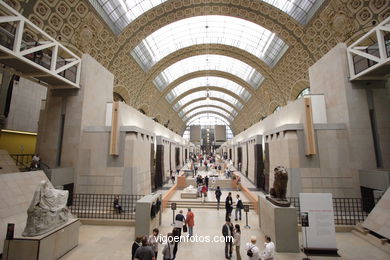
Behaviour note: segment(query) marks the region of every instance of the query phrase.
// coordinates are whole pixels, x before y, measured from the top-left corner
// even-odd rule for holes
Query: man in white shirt
[[[275,246],[273,242],[272,242],[270,237],[269,236],[265,236],[265,240],[266,240],[265,244],[265,248],[261,255],[261,258],[264,260],[273,260],[274,258]]]
[[[251,238],[251,242],[246,244],[246,248],[245,249],[247,253],[248,259],[249,260],[258,260],[260,257],[259,253],[259,249],[256,245],[256,240],[257,240],[255,236],[252,236]]]

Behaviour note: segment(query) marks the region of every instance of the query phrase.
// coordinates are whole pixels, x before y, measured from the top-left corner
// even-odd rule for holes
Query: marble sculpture
[[[68,191],[55,189],[49,181],[41,181],[35,192],[31,203],[27,211],[28,216],[26,226],[22,234],[23,236],[28,237],[36,236],[44,234],[64,224],[73,217],[66,205],[68,197]]]

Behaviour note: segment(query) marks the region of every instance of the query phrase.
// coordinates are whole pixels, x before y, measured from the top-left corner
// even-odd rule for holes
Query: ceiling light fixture
[[[209,88],[208,90],[207,88],[206,96],[206,100],[210,100]]]

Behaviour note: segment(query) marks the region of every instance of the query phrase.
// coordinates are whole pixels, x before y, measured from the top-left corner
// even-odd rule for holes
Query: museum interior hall
[[[390,0],[0,0],[0,259],[19,260],[107,260],[179,260],[220,259],[277,260],[390,259]]]

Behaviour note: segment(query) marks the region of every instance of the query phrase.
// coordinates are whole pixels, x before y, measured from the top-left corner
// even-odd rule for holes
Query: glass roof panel
[[[122,32],[125,27],[145,12],[158,5],[167,1],[168,0],[88,0],[91,4],[116,34]],[[257,0],[259,1],[263,1],[283,11],[303,25],[307,24],[315,13],[325,0],[287,0],[283,1],[279,0]],[[235,24],[232,24],[235,30],[239,29],[239,25]],[[209,27],[211,32],[212,27]],[[219,41],[223,41],[220,38]]]
[[[322,4],[326,0],[283,0],[285,1],[277,0],[261,0],[277,8],[286,13],[300,23],[304,25],[308,23],[314,14]]]
[[[229,126],[230,124],[226,119],[221,116],[218,115],[213,113],[204,113],[197,115],[190,119],[187,125],[199,125],[206,126],[221,125],[225,125]]]
[[[194,110],[189,113],[184,117],[183,116],[183,121],[185,121],[193,115],[197,113],[208,111],[213,111],[221,114],[225,116],[231,121],[233,121],[234,118],[228,113],[225,111],[224,110],[213,107],[202,107],[204,108],[199,108]]]
[[[231,96],[225,93],[217,91],[209,91],[209,95],[210,97],[222,99],[232,104],[236,109],[241,110],[243,106],[238,100]],[[206,89],[203,91],[198,91],[190,94],[184,97],[180,100],[177,102],[178,106],[177,107],[178,109],[184,105],[192,100],[204,97],[206,101],[207,93]],[[174,109],[177,110],[177,109],[175,109],[176,104],[175,103]]]
[[[200,77],[191,79],[180,84],[169,92],[166,96],[167,101],[170,103],[176,98],[182,94],[190,90],[200,87],[208,86],[219,87],[230,91],[242,97],[246,102],[251,98],[251,94],[244,88],[240,85],[228,79],[219,77],[209,76]]]
[[[134,20],[145,12],[154,7],[168,0],[88,0],[103,17],[103,14],[98,11],[102,10],[105,16],[107,16],[114,27],[113,28],[116,33],[120,33],[124,28]]]
[[[220,44],[227,45],[239,48],[252,54],[262,60],[271,67],[275,65],[288,47],[276,34],[266,29],[259,25],[243,19],[229,16],[213,15],[204,15],[178,20],[159,29],[144,39],[132,50],[131,54],[137,61],[144,70],[148,70],[159,61],[168,55],[180,49],[194,45],[203,44]]]
[[[209,55],[199,55],[190,57],[179,61],[173,64],[160,73],[154,80],[154,83],[160,91],[164,90],[167,86],[175,80],[186,74],[202,70],[215,70],[227,72],[232,74],[248,82],[255,89],[259,87],[263,79],[262,75],[252,67],[245,63],[237,59],[226,56],[220,55]]]
[[[191,104],[185,107],[179,112],[179,116],[181,117],[187,112],[194,108],[201,106],[213,105],[216,106],[223,108],[228,111],[234,116],[237,116],[238,113],[237,112],[234,108],[222,102],[214,100],[201,100],[203,101],[198,101]]]

